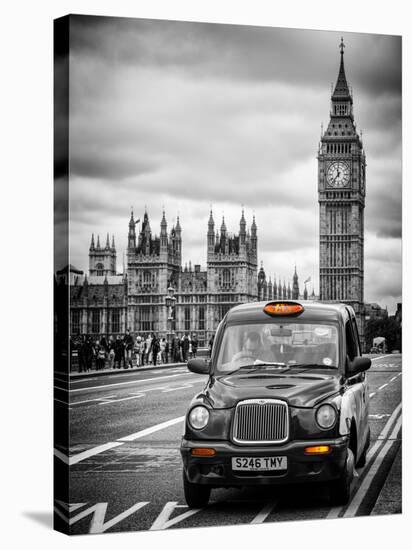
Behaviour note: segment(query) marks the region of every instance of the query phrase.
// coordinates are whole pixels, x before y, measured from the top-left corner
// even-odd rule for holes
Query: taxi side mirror
[[[353,361],[348,361],[347,366],[347,376],[350,377],[354,376],[369,369],[371,366],[371,362],[370,358],[362,357],[355,357]]]
[[[192,359],[187,362],[187,368],[192,372],[197,374],[201,374],[205,375],[210,373],[210,367],[209,363],[201,359]]]

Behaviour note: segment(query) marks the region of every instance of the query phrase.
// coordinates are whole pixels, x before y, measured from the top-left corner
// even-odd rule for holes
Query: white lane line
[[[70,389],[70,393],[75,392],[85,392],[95,390],[99,390],[97,389],[103,390],[110,387],[114,387],[127,385],[138,384],[154,381],[172,378],[179,377],[183,375],[187,376],[192,374],[189,371],[188,373],[168,375],[166,376],[152,378],[132,381],[115,383],[102,385],[82,388]],[[63,390],[66,391],[68,390]]]
[[[382,440],[387,438],[388,434],[396,420],[401,409],[402,405],[400,402],[393,412],[391,416],[380,433],[378,437],[373,446],[369,450],[366,457],[367,463],[375,458],[375,455],[379,449],[383,445]],[[343,510],[344,506],[339,506],[335,507],[332,507],[326,517],[328,519],[337,518],[342,510]]]
[[[131,396],[124,398],[117,399],[104,401],[99,402],[98,405],[116,404],[117,403],[122,401],[126,401],[141,398],[145,396],[143,394],[139,394],[137,395]]]
[[[393,377],[388,381],[391,382],[393,381],[396,380],[397,377],[395,376]]]
[[[69,403],[65,401],[60,400],[56,398],[54,398],[54,401],[56,401],[63,404],[67,406],[68,404],[69,406]]]
[[[373,392],[368,395],[370,396],[368,397],[373,398],[374,395],[376,395],[376,392]]]
[[[70,405],[72,406],[75,405],[88,403],[97,402],[103,399],[108,399],[116,397],[116,395],[112,395],[110,396],[106,396],[98,398],[90,399],[91,400],[74,401],[70,401]]]
[[[270,502],[266,504],[251,522],[251,524],[256,524],[263,523],[273,510],[277,504],[277,501],[273,501],[275,502]]]
[[[388,441],[384,445],[362,482],[359,488],[346,511],[343,517],[354,517],[359,509],[362,502],[375,477],[378,472],[381,465],[386,456],[392,447],[397,436],[401,428],[402,420],[402,414],[398,419],[394,428]]]
[[[379,391],[383,389],[388,386],[388,383],[386,383],[382,385],[378,388],[378,392]]]
[[[124,437],[117,439],[117,441],[110,442],[97,446],[85,451],[69,457],[56,449],[54,449],[54,455],[65,463],[70,465],[70,466],[78,463],[86,459],[111,449],[122,445],[127,442],[141,438],[181,422],[185,419],[185,416],[181,416],[164,422],[134,433]]]
[[[177,502],[167,502],[161,512],[155,521],[150,528],[150,530],[163,530],[168,528],[201,511],[201,509],[191,509],[177,516],[172,519],[169,519],[171,515],[176,508],[187,507],[178,504]]]
[[[134,441],[135,440],[143,437],[181,422],[185,420],[185,416],[181,416],[175,418],[145,429],[134,433],[124,437],[118,439],[117,441],[122,442]]]
[[[387,357],[391,357],[391,355],[389,354],[385,355],[379,357],[371,358],[371,361],[375,361],[386,358]]]

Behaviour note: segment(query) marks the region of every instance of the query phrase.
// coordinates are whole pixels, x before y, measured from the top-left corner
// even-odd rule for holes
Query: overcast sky
[[[228,232],[238,232],[242,203],[249,227],[254,211],[258,230],[258,260],[263,262],[267,275],[291,281],[295,262],[301,282],[311,275],[318,293],[318,251],[317,152],[321,123],[328,123],[331,85],[338,75],[340,33],[333,32],[127,19],[74,17],[71,24],[70,81],[70,262],[87,271],[90,239],[92,231],[105,243],[106,232],[114,233],[118,252],[118,271],[122,269],[131,205],[139,218],[147,205],[153,233],[158,233],[163,205],[170,228],[179,213],[183,239],[183,262],[200,263],[205,269],[207,221],[211,204],[216,224],[220,228],[223,212]],[[362,129],[367,161],[365,224],[365,301],[387,305],[391,313],[401,299],[401,43],[399,37],[344,33],[346,74],[354,96],[354,112],[358,130]]]

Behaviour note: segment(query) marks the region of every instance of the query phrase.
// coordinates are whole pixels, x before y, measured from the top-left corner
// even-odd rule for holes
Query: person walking
[[[185,335],[182,337],[181,345],[182,353],[182,361],[185,362],[186,362],[188,358],[188,354],[190,345],[190,342],[187,334],[183,334]]]
[[[104,334],[100,340],[100,344],[102,347],[104,351],[104,362],[103,369],[106,365],[106,361],[108,357],[109,349],[109,345],[108,340]]]
[[[127,329],[126,333],[123,340],[124,347],[125,353],[125,357],[124,368],[133,368],[132,357],[133,350],[134,344],[133,338],[131,334],[129,329]]]
[[[78,355],[79,373],[86,372],[86,368],[85,353],[86,349],[85,344],[86,341],[85,336],[83,336],[78,346]]]
[[[171,348],[171,362],[175,362],[175,363],[179,362],[179,355],[180,351],[179,346],[179,340],[176,335],[173,335],[172,339]]]
[[[141,364],[141,339],[140,335],[136,335],[136,337],[134,345],[134,352],[136,359],[136,365],[138,368]]]
[[[108,354],[109,364],[109,368],[112,369],[115,367],[115,341],[113,336],[110,336],[108,346]]]
[[[124,346],[122,341],[119,335],[118,335],[115,342],[115,356],[114,361],[115,367],[116,365],[119,370],[122,366],[122,362],[124,366]]]
[[[153,335],[149,334],[146,339],[145,346],[145,351],[146,363],[147,365],[151,364],[152,360],[152,336]]]
[[[160,350],[160,342],[155,333],[153,336],[153,338],[151,344],[152,351],[153,365],[156,366],[158,358],[158,354]]]
[[[85,369],[88,373],[92,368],[92,364],[94,356],[94,349],[92,344],[91,339],[88,335],[86,338],[85,348],[84,351],[85,365]]]
[[[192,354],[192,358],[195,359],[197,354],[198,344],[198,342],[196,334],[192,334],[191,342]]]
[[[166,339],[163,337],[160,341],[160,347],[161,361],[164,365],[167,361],[166,360]]]
[[[105,363],[105,359],[106,353],[104,348],[102,344],[97,339],[95,347],[96,365],[96,370],[100,370],[104,369]]]

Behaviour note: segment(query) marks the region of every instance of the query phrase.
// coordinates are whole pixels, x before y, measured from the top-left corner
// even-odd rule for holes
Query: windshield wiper
[[[291,364],[290,363],[289,368],[303,368],[302,373],[305,372],[309,371],[316,368],[321,369],[338,371],[338,367],[331,365],[327,365],[316,363],[297,363],[295,364]]]
[[[254,361],[254,366],[274,366],[280,368],[284,367],[289,368],[289,366],[284,363],[280,362],[276,362],[264,361],[258,359]]]

